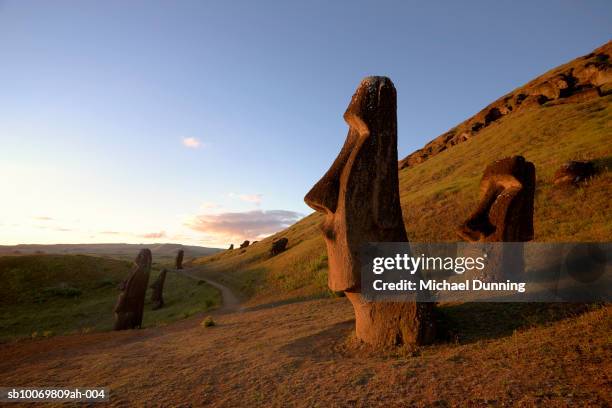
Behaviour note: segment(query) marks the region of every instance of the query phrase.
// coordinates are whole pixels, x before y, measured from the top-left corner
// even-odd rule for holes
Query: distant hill
[[[100,256],[113,258],[130,260],[134,259],[140,249],[145,248],[149,248],[152,252],[154,262],[167,262],[175,257],[178,250],[182,248],[185,252],[185,260],[213,254],[220,251],[221,249],[168,243],[140,244],[109,243],[107,244],[64,244],[46,245],[24,244],[12,246],[0,246],[0,255],[50,254],[74,254]]]
[[[449,143],[416,165],[403,165],[399,172],[402,211],[409,239],[414,242],[457,241],[455,229],[475,207],[479,191],[479,181],[486,166],[495,160],[512,155],[522,155],[535,164],[537,181],[534,213],[535,242],[608,241],[612,238],[612,201],[610,196],[612,175],[608,170],[612,165],[612,95],[607,92],[611,83],[609,59],[611,42],[594,52],[555,69],[509,94],[518,96],[526,89],[549,86],[551,80],[568,72],[578,75],[576,67],[586,70],[593,66],[606,83],[597,87],[579,87],[567,77],[565,81],[574,84],[566,92],[560,79],[557,83],[558,99],[553,99],[555,90],[550,90],[548,100],[538,98],[527,108],[527,97],[521,106],[471,132],[478,134],[459,143]],[[323,218],[320,214],[312,214],[294,225],[243,250],[225,251],[195,260],[194,264],[201,265],[202,273],[210,273],[256,300],[273,301],[299,297],[316,296],[327,293],[327,256],[319,225]],[[592,159],[602,171],[600,175],[576,189],[560,189],[552,184],[552,175],[564,162],[577,159]],[[271,242],[280,237],[288,237],[288,251],[274,257],[269,256]],[[483,112],[456,127],[456,131],[469,127]],[[491,104],[484,112],[492,110]]]

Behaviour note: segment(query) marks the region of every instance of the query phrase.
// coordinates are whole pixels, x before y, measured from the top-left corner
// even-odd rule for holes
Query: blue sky
[[[147,1],[0,1],[0,173],[4,192],[0,205],[0,243],[131,242],[167,241],[222,246],[241,239],[262,237],[311,212],[301,199],[331,164],[344,141],[347,128],[341,117],[360,79],[368,75],[388,75],[398,90],[399,153],[401,158],[473,114],[498,97],[551,68],[591,51],[611,39],[612,1],[433,2]]]

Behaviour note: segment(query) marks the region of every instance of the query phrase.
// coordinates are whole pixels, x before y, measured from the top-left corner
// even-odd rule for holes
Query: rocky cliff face
[[[425,147],[412,153],[399,162],[399,168],[412,167],[455,145],[477,136],[481,130],[515,112],[527,109],[532,109],[545,104],[554,104],[573,103],[600,97],[612,93],[612,40],[589,54],[554,69],[495,101],[467,120],[428,143]]]

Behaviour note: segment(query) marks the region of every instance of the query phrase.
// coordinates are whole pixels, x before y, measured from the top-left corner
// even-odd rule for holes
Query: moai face
[[[457,232],[460,237],[471,242],[523,242],[533,239],[533,220],[535,185],[535,166],[520,156],[514,156],[493,162],[487,167],[482,178],[480,186],[480,200],[477,208],[459,228]]]
[[[329,287],[335,291],[358,291],[360,287],[360,268],[358,254],[361,245],[368,242],[400,242],[407,241],[400,205],[398,180],[397,145],[396,90],[390,79],[385,77],[367,77],[361,82],[344,115],[349,131],[344,145],[330,169],[305,197],[305,203],[318,212],[325,214],[325,220],[321,226],[327,246],[329,262]]]

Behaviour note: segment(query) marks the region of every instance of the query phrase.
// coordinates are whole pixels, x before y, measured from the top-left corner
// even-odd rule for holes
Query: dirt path
[[[193,268],[186,268],[188,269],[176,270],[176,272],[193,279],[205,281],[207,283],[216,288],[221,292],[222,300],[222,306],[216,311],[225,313],[241,311],[240,301],[230,288],[218,282],[207,277],[202,277],[196,274],[197,269]]]

